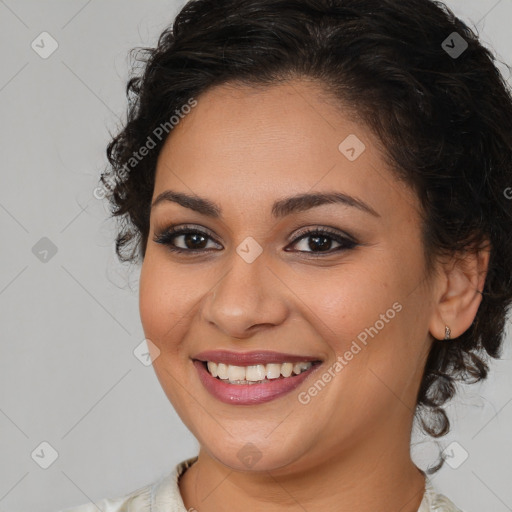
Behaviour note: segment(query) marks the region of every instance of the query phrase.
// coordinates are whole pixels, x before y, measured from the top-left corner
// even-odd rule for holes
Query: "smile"
[[[209,394],[222,402],[233,405],[255,405],[271,401],[289,393],[298,386],[321,366],[322,361],[314,357],[276,353],[270,351],[243,353],[219,350],[203,352],[195,356],[193,363],[203,386]]]

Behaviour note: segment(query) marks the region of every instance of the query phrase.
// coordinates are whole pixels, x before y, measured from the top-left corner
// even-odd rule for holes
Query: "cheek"
[[[193,292],[196,287],[193,272],[186,272],[186,279],[182,270],[178,272],[177,266],[175,268],[148,252],[142,266],[139,283],[139,312],[145,335],[162,350],[172,348],[164,344],[167,340],[178,337],[186,330],[189,316],[193,312],[195,298]]]
[[[314,279],[307,279],[302,284],[303,292],[309,306],[314,313],[314,322],[319,328],[325,340],[334,343],[333,347],[343,351],[347,343],[378,322],[378,327],[382,328],[381,321],[382,313],[386,320],[395,318],[397,306],[393,310],[393,304],[397,302],[403,294],[401,282],[394,276],[390,268],[382,266],[374,265],[354,267],[350,270],[342,268],[321,276],[316,275]],[[385,325],[390,324],[392,320]]]
[[[423,350],[422,330],[426,328],[425,313],[421,313],[425,297],[420,286],[413,294],[411,284],[421,278],[421,266],[411,259],[407,260],[391,253],[386,257],[379,258],[351,268],[340,268],[338,273],[330,272],[321,278],[317,275],[316,280],[305,280],[303,296],[307,297],[307,303],[315,315],[309,314],[323,340],[331,349],[330,357],[337,360],[341,356],[342,371],[338,365],[340,378],[336,379],[341,389],[351,390],[349,394],[358,400],[368,400],[372,402],[385,388],[378,379],[383,379],[393,389],[399,389],[412,378],[421,361]]]
[[[190,319],[194,309],[194,297],[190,295],[190,290],[194,290],[194,279],[182,271],[178,271],[157,255],[148,250],[141,269],[139,284],[139,312],[145,336],[157,347],[156,356],[153,360],[152,366],[163,390],[178,413],[187,423],[188,409],[192,407],[189,401],[189,395],[184,391],[182,383],[188,379],[187,372],[194,370],[189,365],[188,359],[180,352],[181,340],[186,338],[186,334],[189,329]]]

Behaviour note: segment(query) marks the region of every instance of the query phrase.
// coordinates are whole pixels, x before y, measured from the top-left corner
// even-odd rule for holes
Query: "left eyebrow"
[[[337,203],[356,208],[369,214],[376,217],[381,217],[374,209],[364,202],[357,198],[340,192],[326,192],[324,193],[308,193],[296,195],[278,200],[273,204],[271,212],[274,218],[281,218],[297,212],[302,212],[312,208],[327,204]],[[209,217],[216,218],[222,217],[222,210],[219,205],[207,199],[196,196],[170,190],[161,193],[152,203],[151,208],[164,201],[174,202],[186,208],[191,209]]]
[[[276,218],[283,217],[293,213],[300,212],[319,206],[326,204],[340,203],[352,207],[357,208],[376,217],[381,217],[373,208],[359,199],[343,193],[337,192],[331,192],[329,193],[317,193],[301,194],[276,201],[272,208],[272,215]]]

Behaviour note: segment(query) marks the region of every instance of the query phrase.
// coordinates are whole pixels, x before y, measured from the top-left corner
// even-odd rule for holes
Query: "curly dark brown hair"
[[[439,1],[421,0],[195,0],[186,4],[169,27],[162,32],[156,48],[133,48],[143,69],[133,69],[126,91],[129,104],[126,123],[108,145],[107,155],[110,166],[101,176],[102,187],[120,227],[115,248],[121,262],[139,262],[144,259],[149,230],[150,207],[154,186],[156,162],[167,135],[172,129],[172,118],[182,117],[183,107],[211,87],[229,82],[264,86],[304,76],[318,81],[343,104],[353,107],[359,118],[377,135],[398,178],[406,181],[418,195],[422,210],[425,259],[430,273],[438,256],[476,250],[486,241],[490,241],[491,255],[481,304],[471,327],[453,341],[432,343],[418,394],[416,410],[424,430],[434,438],[447,434],[451,425],[442,406],[455,395],[455,381],[473,383],[487,378],[489,357],[500,358],[508,309],[512,300],[512,95],[496,64],[496,56],[479,42],[479,36]]]

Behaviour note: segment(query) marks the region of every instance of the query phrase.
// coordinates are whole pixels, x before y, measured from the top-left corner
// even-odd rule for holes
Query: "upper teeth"
[[[282,377],[290,377],[292,373],[299,374],[307,370],[312,366],[312,362],[307,362],[275,364],[271,363],[264,365],[240,366],[230,365],[208,361],[206,366],[213,377],[217,377],[224,380],[228,379],[230,382],[243,381],[249,381],[254,382],[266,379],[276,379]]]

